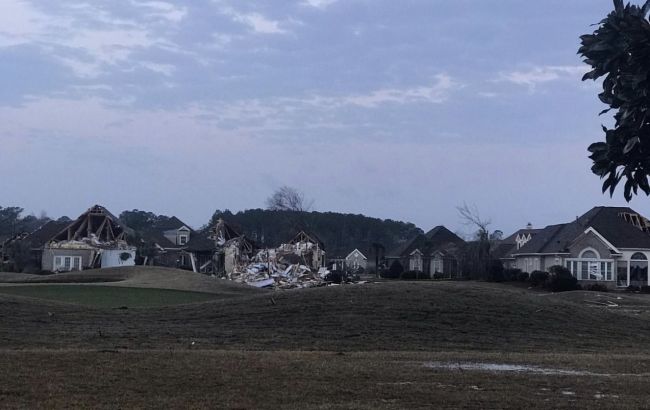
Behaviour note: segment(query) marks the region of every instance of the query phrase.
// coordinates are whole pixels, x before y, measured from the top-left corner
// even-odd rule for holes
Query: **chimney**
[[[533,228],[532,222],[531,224],[530,222],[526,225],[526,229],[528,230],[532,230]]]

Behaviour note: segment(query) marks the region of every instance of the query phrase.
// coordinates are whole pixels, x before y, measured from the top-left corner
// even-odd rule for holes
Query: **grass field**
[[[271,408],[314,409],[363,408],[383,409],[422,408],[648,408],[650,373],[650,296],[622,293],[572,292],[553,295],[505,285],[471,282],[389,282],[277,292],[252,291],[221,282],[200,282],[183,272],[146,272],[144,280],[132,271],[125,280],[142,285],[158,274],[162,283],[184,289],[210,285],[214,300],[197,304],[121,309],[104,309],[18,297],[0,293],[0,400],[4,407],[177,408]]]
[[[151,307],[166,306],[202,302],[216,299],[218,296],[208,293],[193,292],[162,289],[130,288],[124,287],[80,285],[50,285],[46,286],[20,286],[0,287],[0,294],[19,296],[76,304],[92,307],[108,308],[131,307]]]

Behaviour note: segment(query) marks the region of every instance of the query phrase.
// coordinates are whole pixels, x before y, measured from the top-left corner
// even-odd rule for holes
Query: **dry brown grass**
[[[167,351],[100,352],[79,351],[0,352],[4,370],[0,374],[0,397],[4,407],[56,408],[71,407],[98,408],[202,408],[335,409],[344,408],[367,409],[442,408],[644,408],[647,404],[648,375],[630,375],[630,373],[644,373],[650,363],[648,356],[615,356],[520,354],[507,356],[485,353],[417,353],[395,352],[338,353],[316,352]],[[534,364],[572,369],[588,369],[610,373],[604,377],[554,376],[427,369],[422,363],[433,361],[473,361]]]
[[[409,283],[397,282],[244,295],[188,306],[139,309],[98,309],[0,296],[0,362],[0,401],[5,407],[178,408],[389,408],[642,408],[646,406],[650,347],[644,342],[650,338],[650,300],[645,295],[607,294],[620,305],[610,309],[591,302],[604,297],[585,292],[550,295],[502,285],[479,283]],[[612,374],[608,376],[582,376],[497,373],[425,368],[425,361],[517,363]]]

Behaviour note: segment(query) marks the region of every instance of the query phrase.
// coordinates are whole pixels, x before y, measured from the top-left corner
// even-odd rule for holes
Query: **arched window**
[[[649,284],[648,279],[648,260],[645,254],[638,252],[632,255],[630,263],[630,285],[639,286],[645,286]]]
[[[595,251],[591,250],[586,250],[581,254],[581,258],[584,259],[598,259],[599,257],[597,253]]]

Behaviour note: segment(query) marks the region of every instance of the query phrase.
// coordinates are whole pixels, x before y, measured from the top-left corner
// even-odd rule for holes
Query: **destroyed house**
[[[134,266],[136,248],[130,245],[127,240],[134,233],[105,208],[96,204],[89,209],[73,222],[69,223],[46,241],[43,247],[41,259],[41,266],[44,271],[66,271],[125,266]]]
[[[300,231],[299,233],[286,243],[280,246],[279,251],[283,253],[291,253],[299,257],[303,264],[316,272],[327,263],[324,243],[313,233],[308,233],[304,231]]]
[[[215,225],[210,231],[209,239],[213,241],[214,247],[214,254],[210,271],[219,275],[229,275],[236,271],[243,269],[248,265],[259,248],[256,243],[237,231],[229,224],[220,218]]]
[[[465,246],[465,241],[443,226],[437,226],[427,233],[418,235],[411,240],[390,252],[386,257],[389,267],[392,263],[399,262],[406,271],[420,272],[432,277],[436,274],[451,278],[460,276],[459,256],[459,252]]]
[[[142,264],[190,270],[197,272],[205,270],[211,261],[215,248],[214,242],[208,239],[208,235],[196,231],[174,216],[158,222],[140,231],[140,252],[143,258]]]

